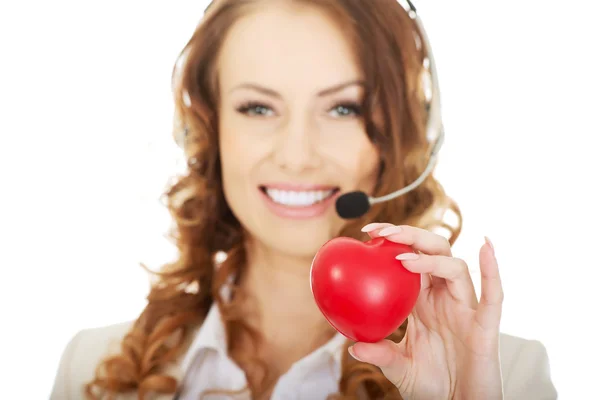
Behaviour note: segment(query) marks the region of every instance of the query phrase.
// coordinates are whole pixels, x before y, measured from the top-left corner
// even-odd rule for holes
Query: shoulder
[[[505,398],[510,399],[550,400],[557,398],[557,393],[551,379],[549,358],[545,346],[540,342],[536,340],[530,340],[505,334],[501,334],[500,339],[500,349],[501,363],[504,386]]]
[[[103,327],[79,331],[68,343],[61,357],[55,379],[50,400],[80,399],[84,397],[83,393],[84,387],[94,376],[97,365],[108,356],[116,354],[120,351],[121,341],[133,325],[133,320]]]

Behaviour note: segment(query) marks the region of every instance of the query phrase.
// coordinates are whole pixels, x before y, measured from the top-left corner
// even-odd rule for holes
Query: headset
[[[423,183],[432,172],[437,161],[445,136],[441,115],[440,92],[435,62],[430,43],[423,24],[417,13],[416,8],[410,0],[398,0],[399,4],[403,7],[413,22],[415,31],[420,35],[414,35],[418,48],[422,48],[424,53],[422,82],[420,86],[423,91],[427,115],[426,136],[428,141],[432,144],[427,165],[418,178],[408,185],[396,191],[380,197],[372,197],[361,191],[355,191],[342,194],[336,201],[336,212],[342,219],[353,219],[361,217],[368,212],[372,205],[389,201],[397,198],[413,190]],[[183,147],[184,139],[187,134],[187,128],[184,127],[176,136],[176,140],[179,146]],[[211,1],[205,12],[205,14],[214,2]]]

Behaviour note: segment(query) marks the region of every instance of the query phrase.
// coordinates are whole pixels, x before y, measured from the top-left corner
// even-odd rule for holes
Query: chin
[[[278,198],[273,200],[273,192],[269,194],[263,188],[262,193],[261,212],[263,219],[264,236],[269,238],[270,246],[282,253],[295,258],[306,258],[311,260],[319,249],[329,240],[333,238],[332,232],[336,232],[336,225],[340,223],[335,210],[335,201],[338,197],[339,189],[335,188],[328,188],[318,193],[314,192],[310,195],[304,195],[303,201],[310,204],[304,205],[293,204],[289,205],[283,202],[294,202],[294,197],[285,197],[285,192],[281,191],[274,193]],[[303,199],[298,194],[295,199]],[[320,196],[318,201],[313,200],[318,196]]]
[[[324,216],[321,218],[309,220],[301,220],[281,221],[280,219],[271,215],[260,213],[262,217],[257,215],[245,225],[246,229],[254,239],[260,243],[260,246],[269,252],[274,252],[284,257],[288,257],[296,259],[305,259],[310,263],[315,255],[324,244],[329,240],[333,238],[332,232],[334,232],[334,223],[331,219]]]
[[[319,250],[328,240],[332,239],[328,227],[322,227],[317,230],[294,229],[292,224],[288,228],[279,230],[280,233],[271,239],[272,247],[277,249],[291,257],[300,258],[312,259]]]
[[[226,196],[233,212],[248,232],[265,247],[288,257],[312,259],[316,253],[326,242],[334,237],[333,232],[339,231],[341,223],[335,211],[335,202],[341,192],[338,186],[325,185],[262,184],[247,193],[240,193],[234,196]]]

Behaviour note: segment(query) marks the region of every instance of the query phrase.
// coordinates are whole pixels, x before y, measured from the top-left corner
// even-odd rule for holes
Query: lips
[[[259,187],[274,203],[288,207],[309,207],[327,200],[335,196],[339,189],[338,187],[321,185],[303,185],[281,184],[274,184],[272,185],[263,185]]]

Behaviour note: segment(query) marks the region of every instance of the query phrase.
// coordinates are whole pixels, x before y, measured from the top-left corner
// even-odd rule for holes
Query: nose
[[[321,162],[318,150],[318,136],[317,127],[309,117],[297,117],[288,119],[287,123],[283,124],[282,128],[277,136],[277,143],[274,150],[274,158],[277,165],[281,168],[289,172],[298,173],[306,170],[318,168]]]

